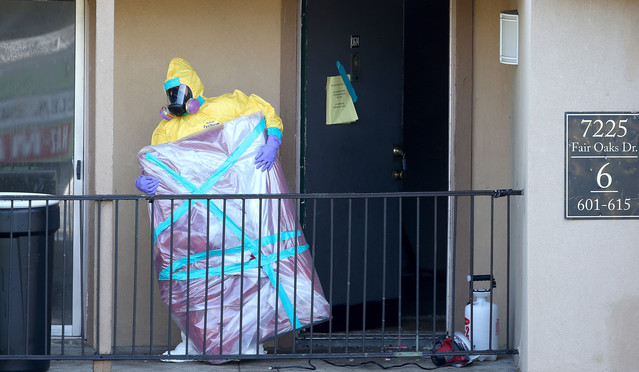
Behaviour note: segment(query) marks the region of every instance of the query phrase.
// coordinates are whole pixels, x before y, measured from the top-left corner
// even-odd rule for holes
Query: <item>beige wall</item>
[[[472,155],[473,160],[472,179],[473,189],[480,190],[511,187],[510,166],[511,162],[510,139],[510,75],[515,67],[499,63],[499,15],[500,11],[511,9],[511,0],[494,0],[489,2],[478,0],[474,0],[473,17],[473,76]]]
[[[297,0],[281,0],[281,27],[280,92],[280,106],[279,113],[284,123],[285,128],[280,149],[280,158],[287,181],[291,192],[299,192],[299,180],[300,146],[298,133],[300,133],[299,109],[299,81],[298,69],[299,49],[299,17]]]
[[[451,35],[450,58],[451,67],[450,72],[451,86],[450,119],[450,146],[451,150],[450,159],[451,168],[449,177],[451,190],[470,190],[472,186],[472,106],[473,10],[473,0],[452,0],[451,5]],[[450,218],[455,220],[457,225],[454,237],[452,230],[449,236],[449,245],[459,247],[455,252],[455,256],[449,255],[449,262],[455,262],[457,268],[468,268],[470,259],[466,249],[470,244],[470,206],[468,201],[462,200],[457,207],[456,211],[450,213]],[[455,269],[453,277],[449,271],[449,294],[452,290],[452,284],[454,279],[455,286],[454,309],[447,309],[454,312],[455,324],[447,324],[447,328],[460,331],[464,329],[464,307],[468,300],[468,286],[466,282],[467,269]]]
[[[513,246],[511,266],[514,273],[510,296],[512,306],[516,315],[513,332],[514,346],[520,350],[520,364],[522,371],[526,371],[528,367],[529,351],[529,321],[529,306],[528,297],[529,271],[526,264],[528,260],[528,251],[526,243],[528,231],[527,206],[529,201],[527,184],[528,180],[528,155],[529,143],[526,123],[532,107],[528,87],[531,80],[530,50],[531,30],[529,18],[531,14],[530,2],[519,1],[516,8],[519,14],[519,62],[512,80],[512,107],[511,134],[513,151],[512,152],[513,160],[512,164],[513,188],[524,190],[524,196],[514,200],[513,205],[511,242]]]
[[[162,87],[171,58],[179,56],[190,62],[201,78],[205,87],[204,95],[209,97],[239,89],[248,94],[256,93],[280,110],[280,0],[260,1],[190,1],[187,6],[176,6],[175,1],[163,0],[130,1],[118,0],[115,7],[115,105],[116,161],[118,165],[115,194],[137,193],[132,182],[139,173],[135,157],[138,150],[149,144],[152,132],[160,121],[159,110],[166,100]]]
[[[472,133],[471,137],[472,149],[472,190],[487,190],[511,188],[511,173],[510,94],[511,75],[516,67],[499,63],[499,11],[513,9],[512,0],[489,1],[475,0],[473,3],[472,38]],[[474,262],[473,273],[478,274],[490,274],[492,264],[497,286],[493,293],[495,303],[499,306],[501,327],[500,345],[504,345],[506,341],[507,258],[507,237],[505,228],[507,221],[507,202],[505,198],[495,199],[493,207],[489,198],[476,198],[474,206],[475,210],[474,241]],[[487,282],[477,283],[476,287],[487,288]],[[494,207],[494,219],[490,220],[491,208]],[[464,270],[465,266],[457,269]]]
[[[564,112],[569,111],[638,111],[639,71],[637,41],[639,37],[639,3],[631,0],[603,1],[585,1],[577,0],[543,1],[520,0],[518,5],[520,17],[520,64],[516,73],[514,90],[513,142],[516,146],[513,185],[525,188],[525,199],[517,217],[524,227],[517,235],[523,246],[518,258],[523,279],[518,286],[519,295],[518,312],[523,315],[519,329],[523,371],[623,371],[636,369],[632,357],[634,348],[633,337],[639,329],[634,319],[639,303],[639,287],[636,283],[637,274],[639,227],[637,220],[567,220],[563,219],[564,187]]]
[[[515,8],[512,1],[455,0],[451,4],[451,82],[451,121],[452,147],[451,190],[486,190],[511,188],[510,86],[513,67],[499,64],[499,11]],[[506,218],[507,202],[505,198],[494,200],[494,233],[491,237],[490,198],[475,198],[473,207],[475,212],[474,225],[470,221],[471,199],[460,198],[457,205],[456,230],[456,269],[455,323],[452,327],[456,330],[464,330],[464,308],[469,299],[467,276],[470,272],[470,246],[474,249],[473,274],[489,274],[491,269],[491,243],[493,248],[493,270],[498,286],[494,291],[494,301],[500,307],[501,324],[500,345],[506,344],[507,254]],[[486,287],[487,282],[477,283],[476,288]]]
[[[149,144],[153,130],[160,121],[159,110],[166,100],[162,87],[171,58],[180,56],[190,62],[201,78],[205,87],[204,96],[213,96],[239,89],[248,94],[258,94],[280,111],[281,80],[285,81],[289,94],[286,98],[290,103],[290,79],[281,79],[282,2],[278,0],[224,1],[199,0],[177,5],[175,1],[163,0],[141,0],[135,1],[115,0],[114,81],[114,119],[113,194],[138,194],[133,182],[139,173],[136,155],[141,148]],[[149,271],[150,253],[148,212],[143,202],[139,207],[138,270],[136,342],[140,345],[148,343],[149,327]],[[134,206],[131,202],[118,205],[118,273],[117,282],[118,298],[133,298],[134,241]],[[158,292],[153,289],[154,344],[167,343],[166,326],[169,322],[166,307],[160,303]],[[133,304],[119,301],[117,317],[122,320],[117,330],[117,344],[123,346],[131,344],[131,313]],[[296,114],[289,108],[285,122],[285,143],[289,144],[288,136],[294,135],[294,123],[288,123],[286,119]],[[295,162],[293,149],[286,161],[289,172]],[[179,332],[175,327],[172,332],[173,340],[179,337]],[[287,18],[291,17],[290,3]]]

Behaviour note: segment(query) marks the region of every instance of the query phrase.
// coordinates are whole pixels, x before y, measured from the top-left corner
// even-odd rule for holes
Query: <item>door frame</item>
[[[450,0],[449,21],[450,46],[449,51],[449,103],[448,190],[472,190],[472,184],[472,50],[473,0]],[[460,216],[468,215],[469,211],[462,207],[455,211],[450,200],[448,204],[447,239],[447,256],[446,325],[447,331],[452,332],[463,317],[466,284],[464,275],[455,270],[455,266],[469,265],[469,257],[455,250],[455,246],[469,243],[470,237],[462,231],[453,231],[453,221]],[[304,0],[297,0],[297,48],[296,57],[297,63],[296,74],[297,84],[296,88],[297,98],[295,155],[297,192],[303,192],[305,171],[302,167],[303,162],[305,129],[303,123],[304,119],[303,108],[305,104],[302,86],[305,80],[303,46]]]
[[[449,190],[472,190],[472,93],[473,61],[472,56],[473,0],[450,0],[449,95],[449,181],[448,186]],[[448,256],[447,279],[447,318],[446,322],[448,331],[453,332],[457,323],[459,329],[463,329],[464,307],[468,298],[467,282],[463,270],[455,270],[455,267],[468,267],[470,260],[469,255],[462,250],[455,250],[456,246],[469,246],[471,238],[469,234],[468,219],[470,212],[468,206],[461,204],[455,208],[449,201],[448,214],[447,252]],[[457,229],[453,231],[453,222],[457,219]]]
[[[85,0],[75,0],[75,53],[74,58],[75,62],[74,91],[74,110],[73,131],[74,135],[73,166],[76,171],[79,163],[79,178],[74,171],[72,195],[85,195],[85,131],[86,125],[85,108],[87,103],[85,95],[87,78],[87,74],[85,66],[85,39],[86,31]],[[80,211],[80,202],[73,202],[73,256],[72,293],[72,319],[70,325],[51,325],[51,336],[55,338],[63,337],[82,337],[86,317],[83,314],[84,308],[82,304],[84,296],[81,283],[84,279],[81,274],[86,273],[86,260],[82,260],[82,249],[86,249],[86,244],[82,241],[83,237],[81,233],[87,225],[86,216],[83,220]]]

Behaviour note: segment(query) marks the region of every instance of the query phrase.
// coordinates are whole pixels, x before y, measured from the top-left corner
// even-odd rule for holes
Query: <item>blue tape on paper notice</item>
[[[353,102],[357,102],[358,98],[343,66],[339,61],[338,62],[337,60],[336,65],[344,83],[350,95]]]

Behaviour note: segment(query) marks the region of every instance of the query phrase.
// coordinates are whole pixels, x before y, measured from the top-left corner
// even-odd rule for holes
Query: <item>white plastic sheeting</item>
[[[162,300],[170,309],[172,317],[198,351],[210,355],[257,354],[259,344],[273,337],[329,318],[329,307],[312,264],[310,249],[301,230],[294,199],[242,199],[154,200],[153,215],[154,261]],[[157,194],[273,194],[288,193],[287,185],[278,159],[270,171],[255,170],[254,157],[266,139],[265,121],[260,111],[199,132],[171,143],[145,147],[137,154],[142,173],[160,179]],[[212,363],[224,361],[212,359]]]

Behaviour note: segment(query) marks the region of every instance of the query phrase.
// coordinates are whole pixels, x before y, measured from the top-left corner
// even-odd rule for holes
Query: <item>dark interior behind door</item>
[[[434,1],[406,0],[405,24],[404,109],[404,134],[403,145],[407,160],[407,177],[402,183],[402,190],[407,192],[448,190],[449,102],[449,1],[443,0]],[[436,314],[443,314],[445,310],[447,219],[448,199],[440,197],[436,199],[421,199],[419,205],[420,230],[416,229],[417,204],[406,200],[403,210],[403,241],[405,262],[410,265],[403,270],[403,289],[408,296],[415,293],[415,281],[420,280],[420,308],[426,313],[432,313],[433,306],[437,307]],[[411,312],[413,299],[406,297],[410,304],[404,308]],[[413,266],[419,261],[419,279]],[[421,247],[417,248],[417,233]],[[437,288],[434,296],[433,286]]]

